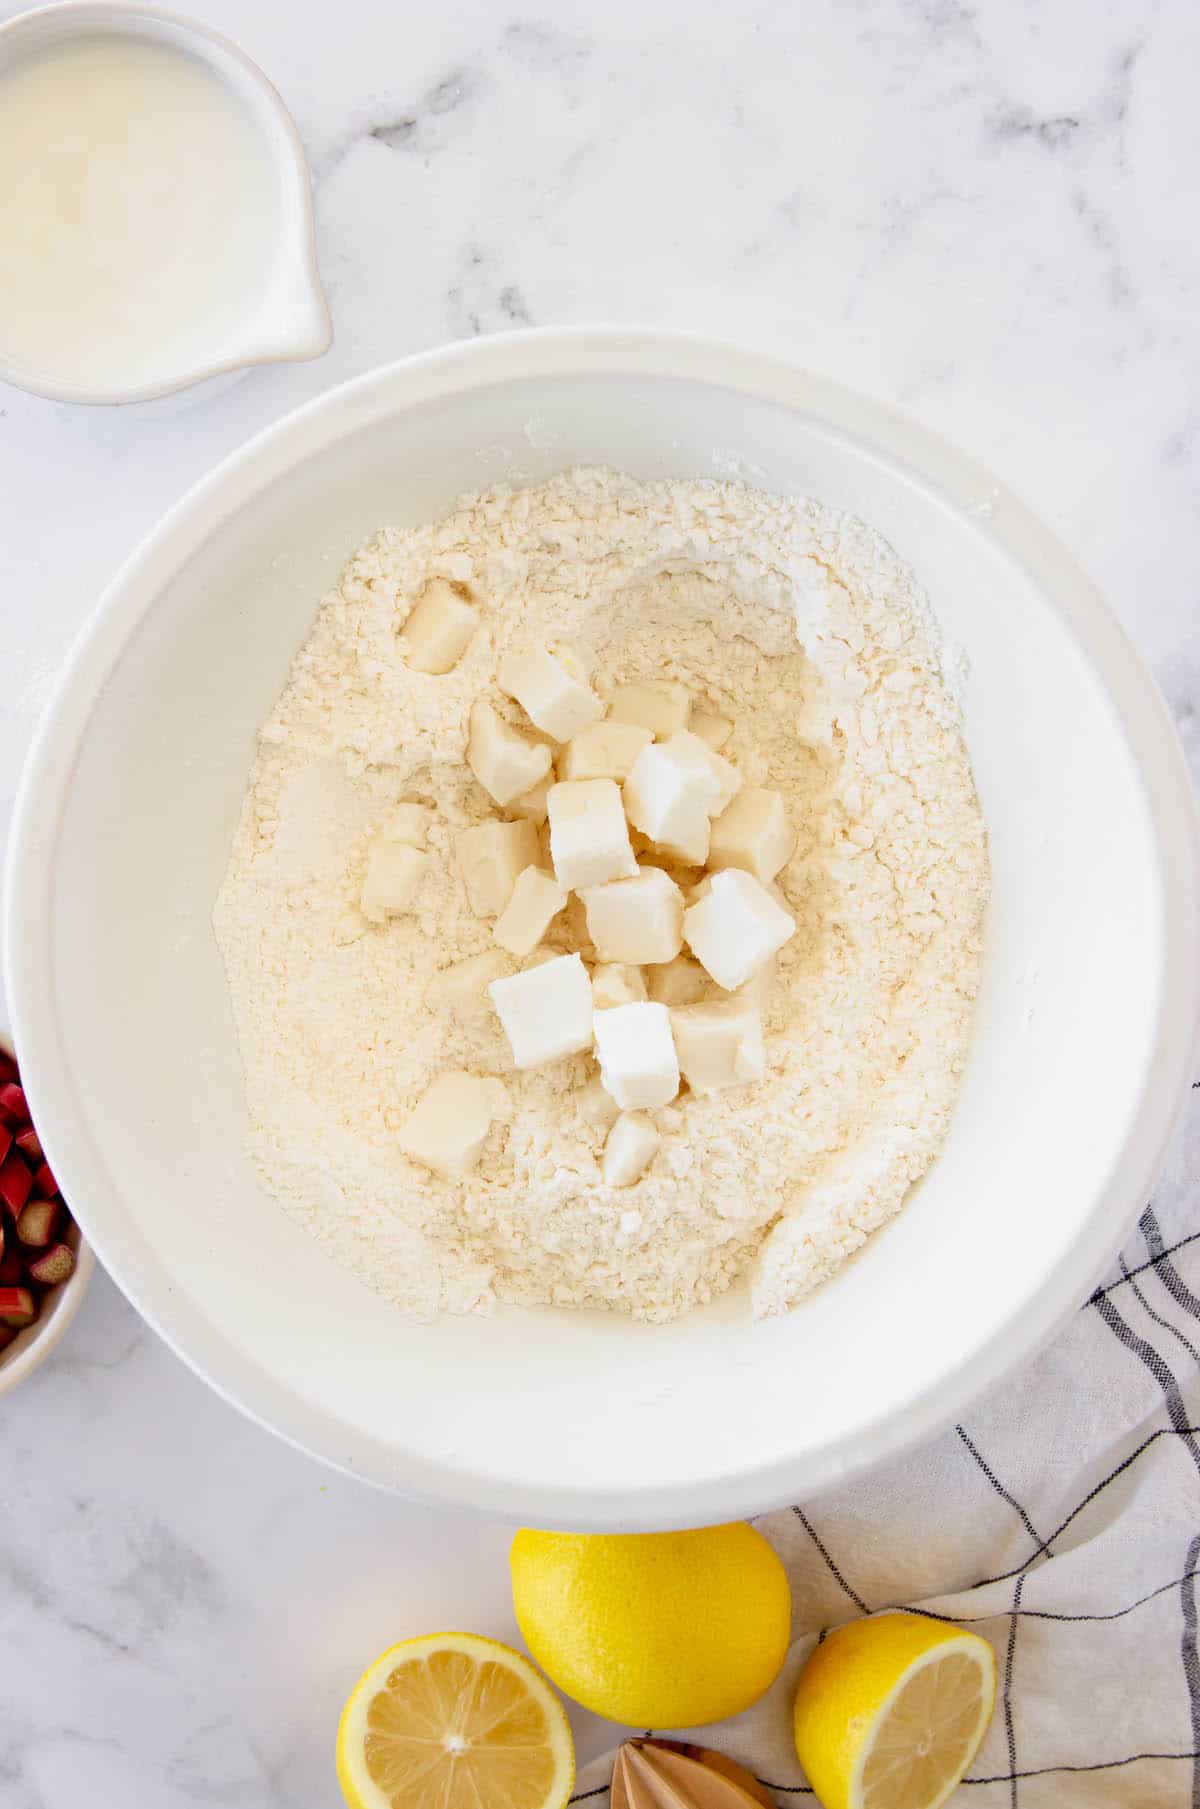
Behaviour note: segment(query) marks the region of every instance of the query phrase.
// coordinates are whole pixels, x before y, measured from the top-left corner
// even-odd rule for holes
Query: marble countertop
[[[1182,0],[808,0],[610,0],[607,5],[357,0],[301,9],[278,0],[189,0],[190,10],[237,38],[278,83],[307,143],[315,175],[321,261],[336,326],[335,348],[317,364],[255,371],[231,386],[129,412],[71,409],[0,389],[0,588],[8,699],[0,718],[0,834],[33,724],[69,642],[119,560],[185,487],[252,432],[341,379],[412,350],[520,324],[608,322],[686,326],[779,352],[900,406],[989,465],[1048,520],[1104,589],[1157,674],[1195,763],[1200,763],[1200,323],[1200,116],[1194,104],[1200,13]],[[245,1421],[192,1377],[100,1276],[61,1351],[0,1409],[0,1798],[5,1808],[332,1809],[339,1799],[329,1753],[340,1700],[363,1664],[392,1639],[446,1625],[511,1635],[503,1524],[409,1507],[328,1473]],[[608,1743],[602,1725],[580,1721],[582,1757]]]

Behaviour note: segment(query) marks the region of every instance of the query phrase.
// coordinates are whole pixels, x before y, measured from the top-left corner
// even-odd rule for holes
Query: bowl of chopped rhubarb
[[[57,1185],[29,1113],[16,1061],[9,1049],[0,1042],[0,1395],[11,1389],[41,1363],[62,1338],[80,1306],[94,1268],[94,1256],[83,1240]]]

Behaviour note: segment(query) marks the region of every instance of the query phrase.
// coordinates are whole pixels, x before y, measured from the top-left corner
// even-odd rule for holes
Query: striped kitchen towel
[[[1193,1089],[1187,1124],[1175,1143],[1170,1170],[1112,1271],[1050,1348],[943,1438],[861,1481],[757,1521],[779,1550],[792,1576],[796,1637],[783,1676],[762,1703],[735,1720],[686,1737],[726,1749],[768,1783],[781,1804],[813,1802],[790,1741],[790,1703],[797,1673],[823,1632],[853,1617],[896,1606],[915,1608],[972,1628],[989,1639],[997,1652],[1001,1692],[991,1730],[956,1800],[973,1809],[1097,1809],[1104,1805],[1200,1806],[1200,1662],[1197,1651],[1197,1575],[1200,1553],[1200,1090]],[[574,1800],[607,1809],[609,1759],[582,1772]]]

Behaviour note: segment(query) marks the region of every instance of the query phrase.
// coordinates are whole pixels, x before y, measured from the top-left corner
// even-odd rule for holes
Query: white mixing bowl
[[[166,517],[110,587],[76,648],[30,761],[16,822],[6,961],[23,1075],[51,1162],[100,1259],[172,1347],[233,1402],[299,1446],[387,1488],[576,1528],[698,1524],[802,1497],[933,1433],[1034,1348],[1085,1295],[1146,1196],[1188,1078],[1197,1017],[1200,860],[1188,777],[1161,700],[1101,599],[1048,533],[983,472],[886,410],[762,357],[672,335],[558,330],[451,347],[369,375],[303,408],[228,460]],[[783,493],[812,492],[880,527],[923,578],[946,632],[970,657],[966,727],[991,836],[995,896],[975,1045],[948,1147],[903,1214],[824,1290],[786,1319],[753,1325],[739,1293],[666,1329],[611,1316],[515,1312],[415,1327],[339,1269],[259,1189],[246,1157],[238,1055],[210,918],[259,725],[341,562],[379,524],[421,522],[479,484],[541,477],[576,462],[605,462],[642,476],[739,476]]]

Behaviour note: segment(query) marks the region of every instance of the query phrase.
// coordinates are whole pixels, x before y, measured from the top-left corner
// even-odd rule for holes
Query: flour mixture
[[[488,1310],[495,1301],[620,1309],[650,1320],[669,1320],[747,1275],[756,1314],[782,1312],[824,1280],[901,1206],[943,1143],[970,1034],[989,872],[984,828],[936,627],[913,576],[873,530],[816,502],[781,500],[732,483],[642,482],[608,470],[576,470],[529,489],[495,488],[423,527],[384,530],[357,554],[321,612],[262,733],[215,918],[243,1055],[254,1155],[265,1187],[337,1260],[408,1312]],[[796,927],[747,987],[763,1031],[752,1083],[682,1090],[652,1113],[623,1113],[640,1152],[616,1186],[604,1177],[615,1110],[588,1051],[520,1069],[485,983],[576,951],[599,988],[584,902],[573,893],[529,954],[511,954],[463,880],[462,831],[481,822],[522,821],[539,866],[549,870],[544,781],[514,806],[499,809],[465,761],[473,709],[487,699],[495,733],[517,732],[538,761],[540,737],[501,682],[506,657],[568,643],[603,707],[645,684],[682,703],[687,723],[786,815],[795,849],[765,889]],[[493,1084],[468,1173],[449,1177],[410,1155],[415,1108],[447,1072]],[[373,850],[401,804],[421,827],[410,900],[397,915],[371,910]],[[464,632],[447,655],[414,664],[415,604],[435,595],[458,599]],[[693,901],[708,890],[667,858],[658,861]],[[721,992],[690,957],[671,968],[699,979],[693,997]],[[634,837],[640,863],[657,853]]]

